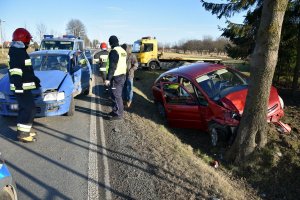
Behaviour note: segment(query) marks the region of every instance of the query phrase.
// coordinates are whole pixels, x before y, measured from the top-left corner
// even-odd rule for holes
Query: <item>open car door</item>
[[[166,83],[161,83],[161,85],[163,96],[163,100],[166,114],[168,122],[171,126],[181,128],[191,128],[202,129],[203,123],[203,119],[200,114],[201,113],[199,109],[201,109],[199,104],[196,98],[189,93],[181,84],[168,82]]]

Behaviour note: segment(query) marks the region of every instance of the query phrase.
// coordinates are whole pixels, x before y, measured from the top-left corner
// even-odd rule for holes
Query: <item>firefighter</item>
[[[127,69],[126,60],[127,54],[125,50],[121,47],[119,46],[119,42],[117,37],[113,35],[109,39],[109,43],[112,49],[109,54],[109,66],[107,76],[106,75],[105,85],[111,87],[111,95],[113,103],[112,111],[110,114],[110,119],[113,120],[119,120],[123,118],[123,111],[124,109],[122,96],[122,92],[126,77],[126,73]]]
[[[104,42],[103,41],[100,45],[101,50],[98,55],[99,55],[99,68],[100,74],[103,80],[103,82],[104,82],[106,78],[108,62],[108,58],[109,52],[107,50],[107,44]]]
[[[35,75],[31,64],[31,60],[29,56],[26,51],[32,38],[31,34],[27,30],[23,28],[18,28],[13,32],[12,41],[8,54],[9,56],[9,70],[10,88],[14,93],[16,97],[18,105],[17,130],[18,140],[22,142],[32,142],[36,141],[36,133],[32,132],[31,129],[33,121],[36,111],[36,107],[34,102],[34,98],[31,90],[36,89],[40,87],[40,81]]]

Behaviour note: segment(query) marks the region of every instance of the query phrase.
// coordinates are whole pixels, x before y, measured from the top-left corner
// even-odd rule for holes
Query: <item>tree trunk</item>
[[[256,43],[254,51],[250,61],[250,73],[249,88],[244,111],[239,127],[237,135],[233,145],[227,153],[227,159],[236,163],[242,162],[257,148],[264,147],[267,142],[266,130],[267,126],[266,116],[271,86],[274,73],[277,62],[279,45],[283,20],[286,8],[287,8],[288,0],[264,0],[262,14],[260,25],[256,39]]]
[[[297,50],[297,58],[296,65],[294,69],[293,82],[292,87],[292,91],[294,97],[296,94],[296,93],[298,87],[298,83],[300,70],[300,22],[298,25],[298,33]]]

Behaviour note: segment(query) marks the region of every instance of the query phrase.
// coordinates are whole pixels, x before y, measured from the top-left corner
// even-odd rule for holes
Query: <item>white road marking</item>
[[[96,109],[95,94],[91,94],[90,114],[90,136],[89,153],[88,174],[88,199],[91,200],[95,200],[99,199],[99,194],[98,175],[98,160],[97,155],[98,149],[96,143],[97,145],[97,139],[96,120],[97,116],[96,115]],[[96,85],[94,83],[95,78],[93,75],[92,85]]]
[[[96,122],[97,118],[96,114],[98,110],[102,111],[100,99],[96,99],[96,95],[92,93],[91,98],[91,107],[90,105],[91,110],[90,133],[89,157],[88,172],[88,199],[90,200],[99,199],[99,195],[98,174],[98,161],[97,154],[98,150],[97,145],[97,137]],[[107,156],[106,144],[103,119],[100,115],[100,136],[103,156],[102,156],[104,168],[104,185],[106,186],[105,190],[105,194],[106,200],[111,200],[112,198],[111,192],[109,189],[111,188],[110,181],[109,168]],[[95,86],[95,76],[93,75],[92,85]],[[99,93],[99,91],[96,92]]]
[[[102,149],[103,157],[102,155],[104,167],[104,182],[106,187],[111,188],[110,181],[109,169],[107,156],[106,145],[105,135],[104,128],[103,119],[104,118],[100,117],[100,130],[101,144],[103,148]],[[111,200],[112,198],[111,191],[108,189],[106,189],[105,194],[106,194],[106,198],[107,200]],[[99,101],[99,110],[102,111],[101,105]]]

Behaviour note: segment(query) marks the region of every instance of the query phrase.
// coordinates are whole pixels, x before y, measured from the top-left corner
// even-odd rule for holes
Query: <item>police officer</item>
[[[31,34],[27,30],[23,28],[18,28],[13,32],[12,41],[9,51],[9,70],[10,88],[15,94],[17,100],[18,106],[17,128],[18,140],[22,142],[32,142],[36,141],[36,133],[32,132],[31,129],[33,121],[36,111],[34,100],[31,90],[35,89],[40,87],[40,81],[35,75],[31,64],[31,60],[29,56],[26,51],[32,38]]]
[[[110,119],[113,120],[119,120],[123,118],[123,111],[124,109],[122,96],[122,92],[126,77],[126,72],[127,68],[126,61],[127,54],[125,50],[121,47],[119,46],[119,42],[117,37],[113,35],[109,39],[109,43],[111,47],[111,50],[109,54],[109,64],[108,73],[106,77],[105,83],[106,87],[110,85],[112,94],[111,95],[113,103],[112,110],[110,114]]]

